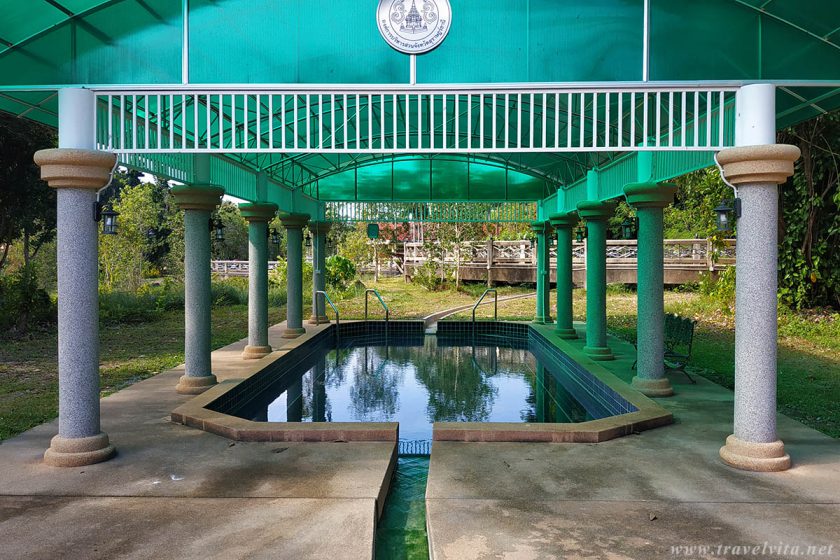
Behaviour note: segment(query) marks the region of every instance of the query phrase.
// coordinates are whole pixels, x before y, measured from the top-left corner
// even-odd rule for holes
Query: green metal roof
[[[418,60],[418,83],[498,83],[679,81],[778,82],[778,125],[788,125],[840,106],[840,8],[835,0],[705,0],[701,2],[650,1],[647,23],[644,0],[589,0],[572,3],[553,0],[454,0],[452,31],[442,46]],[[388,47],[378,34],[374,17],[377,0],[2,0],[0,27],[0,110],[55,125],[57,113],[56,88],[67,85],[270,84],[405,84],[408,80],[408,58]],[[244,154],[231,157],[251,169],[268,167],[276,181],[312,192],[321,184],[377,171],[353,171],[355,167],[395,166],[394,158],[279,154],[268,159]],[[548,183],[545,192],[584,176],[587,167],[612,165],[616,154],[544,154],[484,157],[480,155],[448,158],[478,168],[501,166]],[[414,190],[418,198],[427,196],[429,185]],[[649,37],[649,56],[645,65],[645,37]],[[400,165],[413,165],[410,160],[428,158],[402,158]],[[295,166],[312,172],[294,175]],[[536,196],[532,185],[526,197]]]

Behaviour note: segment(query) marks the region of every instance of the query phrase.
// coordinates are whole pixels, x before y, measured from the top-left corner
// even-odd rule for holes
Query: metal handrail
[[[390,314],[388,306],[385,303],[378,291],[374,289],[367,289],[365,292],[365,314],[364,318],[366,322],[368,319],[368,308],[369,294],[372,293],[376,296],[385,311],[385,318],[386,324],[389,320],[389,314]]]
[[[482,295],[473,307],[472,310],[472,323],[475,324],[475,316],[477,307],[480,305],[488,293],[492,292],[494,295],[494,321],[498,321],[497,307],[498,309],[498,293],[496,289],[491,288],[484,291]]]
[[[328,295],[325,291],[315,291],[316,298],[319,294],[324,296],[325,302],[328,303],[334,312],[336,317],[336,326],[339,326],[340,323],[339,312],[337,308]]]

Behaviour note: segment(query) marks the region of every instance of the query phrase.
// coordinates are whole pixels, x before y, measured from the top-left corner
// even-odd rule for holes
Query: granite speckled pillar
[[[586,220],[587,236],[586,276],[587,280],[586,301],[586,344],[583,351],[592,359],[600,361],[613,360],[614,356],[607,345],[606,304],[606,244],[607,220],[613,215],[615,204],[591,200],[580,202],[577,206],[580,217]]]
[[[93,92],[85,89],[68,88],[58,90],[59,136],[58,149],[42,150],[35,154],[35,163],[41,167],[41,178],[57,191],[58,356],[59,402],[58,434],[53,439],[43,458],[46,464],[58,467],[78,467],[106,461],[115,455],[115,449],[100,426],[98,259],[98,225],[94,218],[94,205],[99,190],[108,185],[117,160],[114,154],[95,150],[94,114],[96,100]]]
[[[271,353],[272,349],[268,340],[268,224],[275,215],[278,207],[273,203],[259,202],[239,205],[240,212],[249,225],[249,286],[248,309],[248,343],[242,354],[243,359],[259,359]]]
[[[309,222],[309,216],[304,214],[296,214],[281,212],[280,217],[282,224],[286,228],[287,248],[287,315],[286,328],[282,336],[288,339],[299,337],[306,332],[303,326],[303,281],[302,274],[303,262],[302,247],[303,241],[302,228]]]
[[[719,454],[727,464],[740,469],[756,471],[781,471],[790,467],[791,460],[776,432],[777,335],[777,254],[778,184],[783,183],[793,172],[793,162],[801,155],[797,147],[785,145],[761,145],[724,150],[718,156],[727,180],[738,187],[738,195],[742,202],[742,215],[738,222],[738,240],[736,292],[735,387],[734,435],[729,436]]]
[[[172,188],[171,192],[179,208],[184,209],[185,247],[184,269],[185,291],[185,373],[179,380],[176,391],[182,394],[199,394],[217,383],[216,376],[212,373],[211,356],[211,276],[210,263],[211,257],[210,222],[211,212],[219,205],[225,189],[209,184],[199,185],[180,185]]]
[[[326,291],[326,237],[332,224],[328,222],[314,221],[308,225],[313,237],[313,275],[312,314],[310,320],[310,324],[316,324],[328,323],[329,319],[326,315],[326,303],[323,295],[315,295],[317,291]]]
[[[82,149],[60,148],[35,153],[35,161],[41,168],[41,177],[57,190],[58,341],[59,397],[59,428],[43,458],[51,466],[74,467],[88,465],[108,460],[116,453],[107,435],[100,430],[98,298],[98,225],[92,217],[98,190],[107,185],[116,161],[115,154]]]
[[[736,148],[723,150],[716,156],[727,182],[734,186],[741,201],[742,213],[737,222],[738,244],[736,268],[734,431],[720,450],[720,457],[730,466],[749,471],[781,471],[790,468],[791,460],[776,432],[777,347],[778,186],[794,173],[794,162],[800,157],[800,150],[794,146],[775,144],[776,132],[775,86],[767,84],[755,84],[742,87],[737,94],[736,133]]]
[[[578,337],[573,325],[573,247],[572,243],[573,229],[577,224],[579,220],[576,214],[555,214],[550,217],[550,224],[555,229],[557,236],[556,281],[557,298],[556,303],[556,324],[555,333],[559,338],[568,339],[574,339]]]
[[[540,324],[544,324],[551,321],[550,312],[550,281],[549,258],[549,249],[548,244],[551,228],[548,221],[536,221],[531,224],[531,228],[537,236],[535,249],[537,253],[536,284],[536,309],[534,322]]]
[[[643,183],[626,184],[624,190],[628,203],[637,209],[639,223],[637,265],[637,373],[632,380],[632,385],[648,397],[666,397],[674,394],[669,380],[665,376],[664,359],[664,298],[663,209],[673,201],[676,188],[673,184]]]

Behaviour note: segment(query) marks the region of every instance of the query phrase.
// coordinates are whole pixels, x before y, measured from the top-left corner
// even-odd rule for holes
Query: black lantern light
[[[102,211],[102,226],[103,234],[110,235],[116,235],[118,226],[117,224],[117,220],[119,213],[110,208],[109,209]]]
[[[621,230],[622,238],[626,240],[632,239],[636,237],[637,227],[637,218],[627,217],[621,224]]]
[[[741,201],[738,197],[733,200],[728,200],[722,201],[720,205],[714,209],[716,216],[717,229],[721,232],[728,232],[733,230],[735,221],[741,216]]]
[[[312,238],[311,234],[307,231],[305,238],[305,247],[310,248],[312,247]]]
[[[586,231],[585,227],[581,226],[580,226],[575,230],[576,236],[576,240],[578,243],[582,243],[586,237]]]
[[[93,210],[94,216],[94,221],[98,222],[102,221],[102,233],[106,235],[116,235],[118,227],[117,218],[120,215],[110,207],[107,209],[103,210],[103,205],[100,201],[95,201]]]
[[[218,218],[215,219],[211,218],[209,224],[210,230],[213,235],[214,240],[220,242],[225,240],[225,236],[224,233],[225,227],[221,220]]]
[[[277,245],[279,245],[281,241],[279,232],[276,228],[272,228],[269,233],[270,240],[272,244]]]

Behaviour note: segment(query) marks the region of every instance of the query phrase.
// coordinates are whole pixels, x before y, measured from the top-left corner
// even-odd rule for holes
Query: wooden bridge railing
[[[480,266],[533,267],[536,263],[536,252],[533,244],[527,240],[497,241],[462,242],[459,248],[446,251],[443,258],[446,263],[454,266],[458,260],[456,251],[460,252],[460,266]],[[687,267],[713,271],[734,264],[736,244],[734,239],[724,240],[721,246],[715,247],[712,239],[670,239],[664,241],[664,257],[666,267]],[[636,265],[638,250],[637,240],[609,240],[607,244],[607,266]],[[405,243],[405,264],[409,266],[422,265],[427,259],[426,250],[423,243]],[[586,241],[579,243],[573,243],[573,262],[576,268],[585,268],[586,252]],[[556,246],[552,245],[550,252],[552,262],[556,261]]]
[[[444,251],[443,259],[446,264],[454,267],[457,263],[456,255],[460,251],[460,267],[465,268],[480,268],[531,269],[536,267],[536,250],[530,240],[502,241],[494,240],[462,242],[459,247]],[[735,263],[736,243],[735,239],[726,239],[716,246],[712,239],[669,239],[664,241],[664,263],[666,269],[692,271],[719,271]],[[637,261],[638,248],[636,240],[609,240],[607,244],[607,269],[635,269]],[[401,265],[394,259],[379,264],[382,270],[407,275],[413,269],[425,263],[428,257],[427,246],[418,242],[405,242]],[[223,276],[248,276],[248,261],[211,261],[211,272]],[[573,266],[575,270],[583,270],[586,266],[586,241],[573,244]],[[552,246],[550,250],[552,270],[556,260],[556,246]],[[375,266],[372,264],[360,267],[362,271],[370,271]],[[269,261],[269,271],[277,267],[277,261]]]

